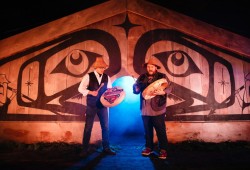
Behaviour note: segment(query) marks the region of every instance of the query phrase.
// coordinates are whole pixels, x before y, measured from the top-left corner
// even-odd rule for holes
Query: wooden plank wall
[[[57,141],[70,142],[81,142],[82,134],[84,125],[86,105],[85,98],[80,96],[77,89],[83,75],[93,70],[91,66],[97,56],[102,55],[110,67],[105,71],[111,76],[112,82],[126,76],[136,78],[144,71],[141,65],[147,61],[151,56],[155,56],[158,60],[161,67],[160,72],[164,72],[173,83],[174,89],[168,100],[166,118],[167,131],[170,142],[176,142],[188,140],[197,140],[209,142],[236,141],[250,141],[250,91],[250,40],[240,36],[175,12],[141,0],[125,0],[119,1],[114,0],[79,12],[28,31],[0,41],[0,140],[12,140],[30,143],[42,141],[49,142]],[[95,123],[91,140],[92,142],[100,140],[100,129],[98,119]],[[126,107],[132,107],[128,103]],[[114,110],[110,109],[111,115]]]

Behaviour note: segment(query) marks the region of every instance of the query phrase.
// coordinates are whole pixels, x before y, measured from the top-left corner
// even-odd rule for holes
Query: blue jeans
[[[83,149],[87,151],[91,135],[92,130],[95,117],[96,113],[99,118],[100,123],[102,131],[102,141],[103,149],[105,149],[109,148],[109,120],[108,111],[106,107],[104,107],[100,109],[95,107],[87,106],[86,115],[85,125],[82,142],[83,146]]]
[[[155,129],[158,140],[158,144],[160,149],[168,150],[167,149],[168,140],[167,138],[165,120],[165,114],[161,114],[163,115],[155,116],[142,116],[143,124],[144,125],[145,137],[146,142],[145,147],[151,148],[153,151],[154,146],[153,139],[154,136],[153,129]]]

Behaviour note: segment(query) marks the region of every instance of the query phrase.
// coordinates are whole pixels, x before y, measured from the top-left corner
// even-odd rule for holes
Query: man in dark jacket
[[[165,119],[167,94],[170,93],[171,89],[170,87],[166,88],[157,88],[150,92],[147,91],[147,87],[149,87],[149,85],[153,85],[154,82],[164,80],[163,82],[169,86],[170,82],[166,75],[157,71],[161,67],[157,63],[157,58],[151,57],[148,62],[143,65],[146,68],[147,72],[139,76],[134,85],[133,86],[133,94],[140,94],[140,106],[141,112],[145,133],[145,139],[146,141],[144,150],[142,150],[142,156],[149,156],[153,152],[154,146],[154,129],[155,129],[158,140],[159,147],[160,151],[158,157],[161,159],[166,159],[167,155],[167,147],[168,141],[166,131]],[[145,92],[151,94],[144,94]]]

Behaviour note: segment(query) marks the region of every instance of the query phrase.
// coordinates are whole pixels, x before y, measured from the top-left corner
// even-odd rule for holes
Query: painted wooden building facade
[[[188,140],[198,140],[208,142],[237,141],[250,141],[250,39],[235,34],[173,11],[142,0],[112,0],[73,14],[0,41],[0,139],[18,141],[27,143],[60,141],[65,142],[81,142],[85,118],[84,114],[86,107],[85,98],[81,96],[77,90],[82,77],[87,73],[92,70],[91,66],[95,58],[102,55],[110,67],[105,72],[110,75],[113,82],[124,76],[135,78],[145,71],[141,67],[152,55],[157,58],[161,67],[160,71],[165,73],[175,86],[168,100],[166,118],[167,132],[170,143]],[[94,124],[91,141],[100,140],[101,136],[98,120]],[[110,114],[114,114],[114,110],[110,109]],[[132,115],[129,119],[133,119]]]

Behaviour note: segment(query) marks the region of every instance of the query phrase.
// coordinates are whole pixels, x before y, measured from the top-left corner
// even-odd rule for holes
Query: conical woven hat
[[[93,67],[96,68],[101,68],[102,67],[106,69],[108,66],[105,62],[103,58],[104,57],[97,57],[94,63],[93,62]]]
[[[159,69],[162,68],[157,64],[158,62],[156,58],[155,57],[151,57],[148,61],[147,63],[143,64],[143,67],[147,67],[147,64],[151,64],[156,66],[158,70]]]

